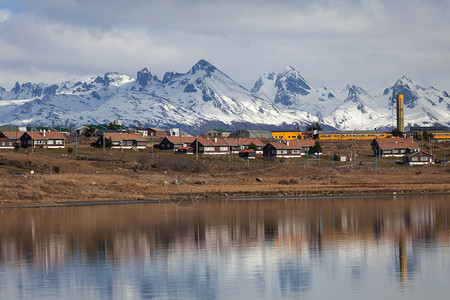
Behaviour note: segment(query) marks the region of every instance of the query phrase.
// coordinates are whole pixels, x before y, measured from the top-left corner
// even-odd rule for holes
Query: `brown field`
[[[75,143],[66,145],[75,149],[70,155],[66,149],[34,149],[32,154],[22,149],[19,152],[0,150],[0,176],[2,183],[0,190],[0,205],[4,207],[21,206],[66,205],[76,202],[94,201],[142,201],[183,199],[188,201],[208,198],[283,197],[358,195],[450,193],[450,161],[444,169],[444,163],[429,166],[405,166],[398,163],[402,158],[384,158],[375,160],[370,149],[370,141],[344,142],[326,141],[322,142],[323,154],[320,161],[303,157],[299,159],[266,160],[260,159],[248,162],[241,159],[236,155],[216,157],[200,157],[197,162],[195,155],[175,155],[170,152],[148,149],[137,152],[130,150],[93,149],[88,146],[90,141],[86,140],[78,146],[78,157],[76,156]],[[448,143],[435,143],[433,153],[442,160],[444,151],[450,156],[450,148]],[[347,156],[351,153],[354,158],[353,162],[331,162],[331,153]],[[14,171],[26,174],[26,178],[13,176]],[[173,184],[177,179],[182,184]],[[258,182],[255,178],[261,178],[263,182]],[[36,174],[30,175],[31,169]]]

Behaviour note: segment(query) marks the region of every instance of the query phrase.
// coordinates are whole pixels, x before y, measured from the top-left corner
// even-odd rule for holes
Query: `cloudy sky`
[[[248,88],[264,73],[281,71],[288,65],[293,66],[314,86],[340,87],[349,84],[355,84],[367,89],[389,86],[402,76],[406,75],[424,86],[432,85],[441,90],[450,90],[450,0],[337,0],[229,0],[223,1],[199,0],[14,0],[0,0],[0,85],[9,90],[15,82],[42,82],[55,83],[86,75],[97,75],[112,71],[135,76],[137,71],[145,67],[160,78],[167,71],[186,72],[200,59],[205,59]]]

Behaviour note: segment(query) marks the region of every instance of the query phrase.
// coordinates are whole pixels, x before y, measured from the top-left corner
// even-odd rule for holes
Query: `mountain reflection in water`
[[[52,299],[122,298],[217,299],[333,298],[420,299],[426,297],[432,299],[446,298],[450,291],[450,245],[447,218],[450,195],[435,196],[309,199],[296,199],[237,201],[200,201],[190,206],[167,203],[0,210],[0,288],[2,299]]]

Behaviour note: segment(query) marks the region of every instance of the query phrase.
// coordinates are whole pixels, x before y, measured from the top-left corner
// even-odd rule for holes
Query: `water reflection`
[[[358,299],[372,293],[379,298],[395,299],[404,297],[420,299],[425,294],[432,298],[440,298],[450,291],[447,283],[450,278],[449,232],[447,226],[447,213],[450,197],[446,196],[331,199],[292,199],[257,201],[204,201],[190,207],[182,207],[169,203],[5,210],[0,210],[0,288],[3,298],[26,299],[35,298],[121,298],[264,299],[301,297],[308,298],[344,297]]]

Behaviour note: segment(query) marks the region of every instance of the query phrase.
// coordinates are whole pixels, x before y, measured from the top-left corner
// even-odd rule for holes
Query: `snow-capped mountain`
[[[400,79],[391,87],[386,88],[380,92],[375,91],[372,94],[360,87],[353,85],[338,89],[332,89],[324,87],[314,89],[293,67],[288,67],[280,74],[270,73],[259,78],[251,91],[257,95],[273,102],[279,110],[288,109],[305,111],[317,118],[320,123],[342,130],[357,130],[361,129],[372,130],[376,128],[387,128],[396,126],[396,94],[404,94],[405,116],[405,126],[420,125],[450,125],[450,99],[447,92],[438,90],[432,87],[426,88],[421,87],[405,76]]]
[[[136,78],[111,72],[101,76],[86,77],[51,85],[46,84],[18,83],[9,91],[0,87],[0,124],[28,125],[32,123],[36,125],[48,125],[75,126],[84,124],[109,122],[118,118],[128,125],[167,127],[178,126],[186,130],[193,132],[212,127],[236,128],[293,128],[294,123],[303,125],[318,121],[326,126],[341,129],[372,129],[376,127],[388,127],[396,121],[392,119],[392,107],[397,93],[403,93],[405,101],[405,120],[407,124],[428,125],[436,124],[450,125],[450,99],[448,94],[430,87],[426,89],[419,86],[406,77],[401,78],[392,86],[372,95],[360,87],[348,86],[340,89],[314,88],[293,67],[288,67],[281,73],[271,73],[261,76],[252,89],[248,90],[205,60],[201,60],[185,73],[166,72],[161,80],[146,68],[138,71]]]

